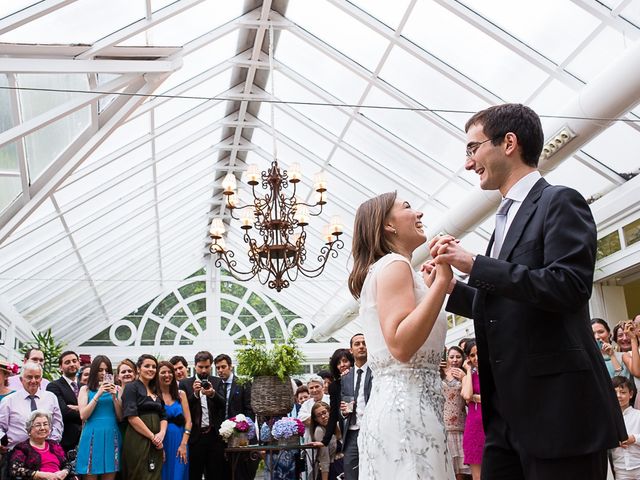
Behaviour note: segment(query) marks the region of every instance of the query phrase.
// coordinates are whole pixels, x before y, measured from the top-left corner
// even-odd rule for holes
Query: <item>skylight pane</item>
[[[409,146],[431,158],[433,163],[437,163],[440,171],[444,170],[455,171],[461,165],[464,148],[464,141],[462,131],[459,139],[448,133],[455,128],[434,115],[432,120],[427,120],[424,116],[409,110],[377,109],[368,109],[364,111],[366,116],[371,118]],[[373,88],[367,98],[365,103],[375,105],[394,105],[393,99],[378,89]]]
[[[21,180],[20,176],[5,176],[0,173],[0,213],[13,202],[22,192]],[[0,149],[0,161],[2,161],[3,151],[4,149]]]
[[[350,2],[356,5],[361,9],[379,20],[395,30],[399,24],[410,2],[409,0],[395,0],[391,2],[388,0],[350,0]]]
[[[230,2],[207,1],[198,4],[165,21],[154,26],[142,33],[124,41],[120,45],[140,46],[144,45],[163,46],[182,46],[208,32],[234,19],[242,14],[243,2],[230,1]]]
[[[597,195],[610,190],[612,186],[611,182],[572,157],[566,160],[553,171],[546,175],[545,178],[549,183],[564,185],[573,188],[587,198],[593,195]],[[580,171],[579,175],[575,174]]]
[[[640,160],[638,153],[640,150],[640,134],[631,127],[621,122],[615,122],[581,149],[616,172],[621,173],[640,172]]]
[[[275,58],[303,76],[310,82],[315,84],[327,92],[344,102],[351,104],[357,103],[365,89],[366,83],[364,79],[358,76],[347,68],[288,31],[282,31],[275,53]],[[279,97],[286,97],[285,92],[280,92],[276,83],[275,95]]]
[[[275,113],[275,128],[282,133],[298,144],[313,152],[321,158],[326,158],[333,146],[333,144],[300,121],[292,116],[276,108]],[[265,123],[270,124],[270,107],[260,109],[259,118]]]
[[[607,68],[608,65],[622,54],[625,49],[630,48],[632,44],[624,33],[616,30],[610,27],[606,27],[589,43],[585,47],[565,69],[587,83]]]
[[[580,44],[600,23],[598,19],[571,1],[546,0],[539,0],[535,2],[522,2],[518,4],[517,14],[513,9],[513,2],[506,0],[483,1],[479,0],[462,0],[469,8],[548,58],[557,64],[562,63],[571,52],[577,48]],[[550,28],[550,22],[556,25],[562,25],[562,28]]]
[[[381,57],[389,42],[381,36],[354,18],[345,13],[325,0],[316,0],[312,2],[305,0],[294,0],[289,2],[287,17],[294,22],[317,37],[370,71],[374,71]]]
[[[238,32],[234,31],[215,41],[183,57],[183,65],[166,80],[159,89],[163,94],[172,88],[185,82],[194,77],[201,75],[205,75],[208,70],[233,57],[237,49],[238,37]],[[223,88],[218,88],[214,91],[209,90],[204,96],[211,97],[215,94],[230,88],[231,68],[231,64],[222,78],[226,80]]]
[[[0,42],[36,44],[92,44],[98,40],[136,21],[144,18],[146,14],[145,0],[110,0],[106,2],[102,0],[84,0],[77,2],[73,2],[66,6],[34,20],[0,36]]]
[[[422,160],[390,142],[382,136],[359,124],[353,124],[345,137],[345,142],[352,145],[377,162],[389,177],[397,176],[405,182],[410,183],[425,191],[433,190],[444,181],[445,177],[436,171],[428,164],[426,159]]]
[[[311,90],[313,86],[306,82],[302,85],[293,79],[288,77],[288,73],[275,70],[273,74],[278,92],[281,92],[280,100],[287,102],[301,102],[299,103],[289,103],[290,107],[302,113],[305,117],[326,129],[335,135],[340,135],[349,117],[338,108],[326,105],[332,103],[332,99],[318,96]],[[265,91],[271,91],[271,75]],[[305,105],[305,103],[314,103],[314,105]]]
[[[445,62],[507,101],[523,101],[545,78],[546,74],[513,51],[494,40],[464,20],[433,2],[417,2],[412,13],[402,33],[406,37]]]
[[[413,55],[396,46],[391,52],[379,76],[383,80],[387,82],[404,94],[417,101],[428,108],[436,110],[449,110],[477,111],[490,106],[467,88],[451,80]]]

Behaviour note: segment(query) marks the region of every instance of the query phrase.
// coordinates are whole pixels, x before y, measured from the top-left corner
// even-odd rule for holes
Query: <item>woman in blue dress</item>
[[[120,467],[121,439],[118,422],[122,417],[122,409],[118,394],[117,386],[114,384],[112,365],[108,357],[101,355],[97,355],[92,362],[87,385],[82,387],[79,392],[78,403],[81,418],[85,422],[79,442],[76,469],[76,473],[84,475],[84,479],[93,480],[99,477],[105,480],[113,480]]]
[[[165,458],[162,470],[162,480],[187,480],[189,476],[187,458],[188,460],[187,444],[191,430],[191,418],[187,398],[185,392],[178,389],[174,367],[170,362],[160,361],[158,370],[160,390],[164,404],[168,424],[163,444],[164,446]]]

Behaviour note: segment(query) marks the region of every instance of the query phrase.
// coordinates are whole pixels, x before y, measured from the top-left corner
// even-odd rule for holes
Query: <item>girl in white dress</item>
[[[353,269],[349,277],[349,287],[353,296],[361,301],[360,314],[368,349],[368,361],[373,373],[372,391],[364,413],[358,440],[360,464],[359,480],[428,480],[445,480],[453,478],[453,469],[448,459],[443,421],[443,399],[438,368],[447,328],[445,317],[441,310],[452,275],[451,266],[437,264],[431,273],[432,287],[427,289],[423,276],[412,269],[410,262],[412,251],[427,241],[421,220],[423,214],[411,208],[409,204],[396,198],[396,192],[382,194],[365,202],[358,209],[355,219],[352,254],[354,258]]]

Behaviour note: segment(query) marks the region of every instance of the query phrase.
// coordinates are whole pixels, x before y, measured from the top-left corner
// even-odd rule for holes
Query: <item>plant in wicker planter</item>
[[[257,415],[264,416],[282,416],[290,412],[294,403],[294,393],[289,376],[300,372],[304,357],[294,338],[290,337],[286,342],[279,342],[269,350],[264,343],[260,343],[255,340],[248,341],[245,347],[236,352],[238,362],[237,373],[243,376],[252,377],[251,400],[252,408]]]

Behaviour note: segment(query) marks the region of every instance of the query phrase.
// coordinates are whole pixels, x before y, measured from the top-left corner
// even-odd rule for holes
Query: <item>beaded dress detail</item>
[[[401,363],[390,354],[382,334],[376,302],[376,277],[384,272],[385,267],[396,260],[410,264],[406,257],[391,252],[378,260],[370,269],[362,289],[359,316],[362,322],[368,353],[368,363],[373,373],[372,391],[366,406],[358,439],[360,463],[359,480],[372,480],[408,479],[417,480],[447,480],[453,478],[453,470],[448,458],[443,417],[443,399],[441,381],[438,369],[447,329],[445,314],[441,312],[427,340],[407,363]],[[415,296],[418,303],[426,295],[427,289],[420,274],[412,269]]]

